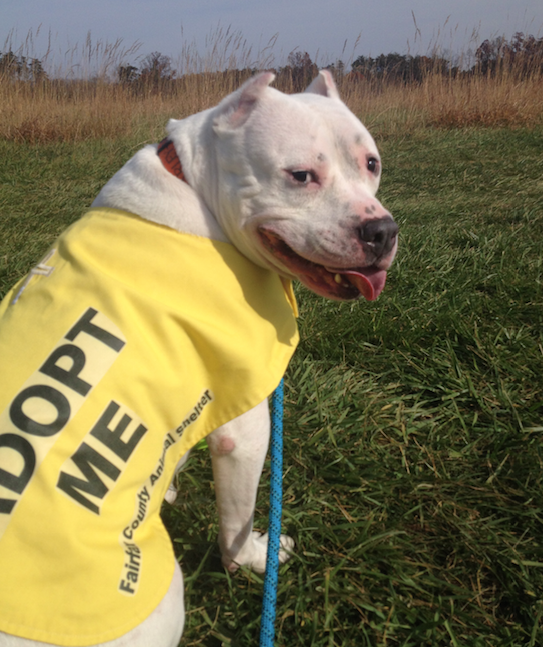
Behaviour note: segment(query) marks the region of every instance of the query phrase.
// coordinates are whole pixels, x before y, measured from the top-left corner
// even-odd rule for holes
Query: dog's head
[[[273,268],[282,275],[298,279],[316,293],[332,299],[347,300],[363,296],[370,301],[378,297],[385,284],[386,273],[396,253],[398,228],[392,217],[375,197],[381,176],[381,162],[375,143],[367,130],[340,99],[331,74],[323,70],[303,94],[286,95],[268,87],[275,75],[267,72],[254,77],[210,112],[219,182],[204,198],[227,235],[240,251],[260,265]]]

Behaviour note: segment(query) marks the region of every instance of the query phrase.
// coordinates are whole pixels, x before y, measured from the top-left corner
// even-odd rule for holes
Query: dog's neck
[[[181,163],[177,154],[172,140],[165,138],[160,143],[158,146],[157,153],[165,169],[181,180],[188,183],[184,174]]]
[[[120,169],[102,189],[91,207],[116,209],[130,212],[152,222],[167,226],[181,232],[225,242],[230,242],[212,214],[207,208],[203,200],[191,186],[184,174],[180,160],[170,139],[166,138],[158,147],[149,145],[143,148]]]

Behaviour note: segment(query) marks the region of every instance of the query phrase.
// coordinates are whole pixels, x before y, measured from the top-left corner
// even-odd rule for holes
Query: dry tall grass
[[[91,42],[90,37],[82,48],[74,47],[69,53],[71,57],[63,72],[57,66],[49,79],[33,81],[14,80],[0,70],[0,138],[26,142],[67,141],[134,136],[146,141],[161,138],[166,120],[171,117],[181,118],[214,105],[224,96],[236,88],[256,69],[274,67],[273,52],[274,39],[261,51],[255,55],[239,33],[219,28],[210,36],[206,55],[200,55],[194,45],[184,45],[176,65],[176,78],[160,86],[137,87],[117,82],[115,72],[139,46],[123,49],[120,42],[111,45]],[[521,75],[508,67],[493,75],[473,74],[444,75],[430,67],[421,82],[407,84],[392,80],[368,78],[354,79],[348,74],[338,80],[341,94],[349,107],[367,123],[387,133],[428,125],[441,127],[486,126],[535,126],[543,122],[543,76],[540,70]],[[278,77],[276,86],[283,91],[293,92],[293,79],[286,74]],[[77,79],[73,70],[79,70]]]
[[[495,76],[477,74],[449,77],[429,72],[421,83],[402,84],[384,81],[372,83],[359,82],[354,89],[347,79],[341,85],[341,91],[347,103],[357,115],[366,115],[366,121],[375,121],[387,131],[396,127],[409,128],[424,126],[453,127],[488,126],[533,127],[543,123],[543,78],[540,73],[521,80],[512,75],[505,73]]]

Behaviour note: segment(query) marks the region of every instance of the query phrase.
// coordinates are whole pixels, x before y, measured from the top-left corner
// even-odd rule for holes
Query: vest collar
[[[173,142],[168,138],[164,138],[158,146],[157,153],[165,169],[184,182],[188,183],[183,171],[181,163],[175,149]]]

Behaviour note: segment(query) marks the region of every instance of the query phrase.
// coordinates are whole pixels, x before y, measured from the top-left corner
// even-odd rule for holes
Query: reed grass
[[[218,27],[208,38],[206,54],[201,55],[194,43],[184,43],[179,58],[173,62],[173,77],[157,86],[119,83],[115,71],[138,53],[139,44],[124,49],[121,43],[94,43],[89,36],[83,47],[74,46],[64,57],[64,67],[53,59],[51,44],[43,58],[45,66],[52,70],[48,77],[34,82],[13,79],[0,71],[0,138],[13,141],[43,142],[52,141],[82,141],[94,138],[119,138],[141,133],[141,137],[155,139],[161,136],[164,123],[171,117],[181,118],[214,105],[258,69],[275,68],[274,38],[260,51],[254,53],[240,33]],[[464,73],[447,75],[432,65],[433,57],[428,57],[429,63],[421,81],[403,84],[394,79],[367,77],[353,80],[351,75],[342,75],[337,79],[341,94],[348,106],[367,123],[387,133],[424,126],[453,127],[476,126],[537,126],[543,120],[543,77],[540,69],[523,76],[513,67],[503,66],[496,74]],[[276,87],[289,94],[297,88],[292,75],[285,71],[276,80]],[[15,50],[30,58],[34,54],[35,36],[31,34],[24,45]],[[7,40],[3,51],[14,46]]]
[[[520,81],[507,74],[497,77],[477,75],[450,78],[437,74],[428,73],[421,83],[402,85],[397,83],[377,82],[367,87],[351,88],[348,82],[341,83],[341,90],[352,110],[370,124],[374,123],[393,133],[398,128],[411,130],[426,126],[450,128],[478,126],[495,127],[499,126],[516,127],[522,126],[533,127],[543,122],[543,80],[540,76]]]

